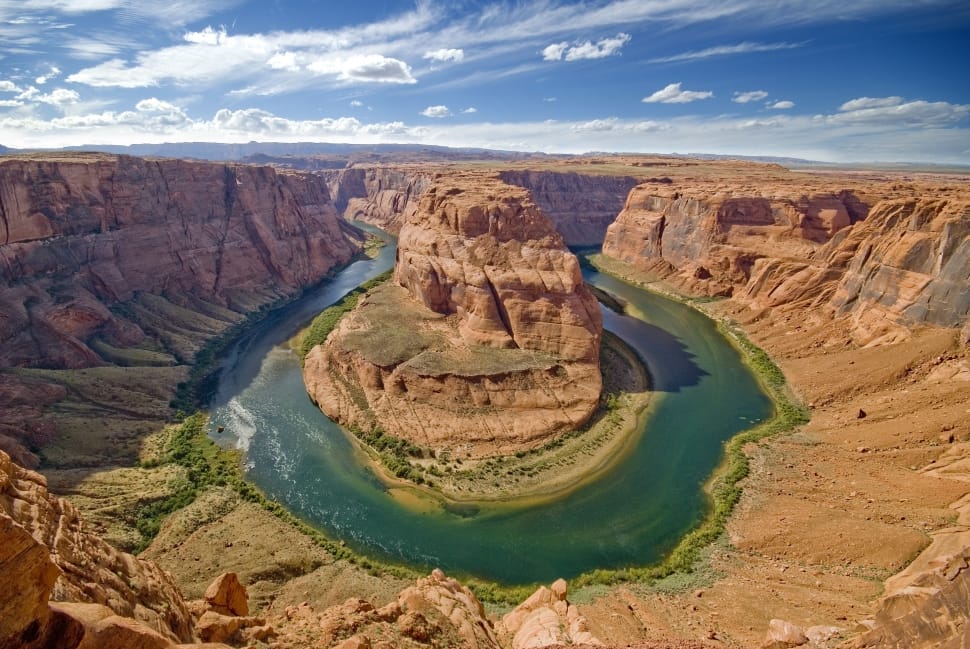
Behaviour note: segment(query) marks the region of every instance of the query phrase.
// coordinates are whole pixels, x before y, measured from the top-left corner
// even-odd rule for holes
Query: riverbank
[[[536,505],[560,498],[603,475],[635,447],[651,398],[648,370],[634,350],[613,334],[604,331],[601,359],[604,388],[601,406],[588,424],[539,448],[511,455],[474,460],[447,455],[434,458],[413,458],[408,460],[419,467],[425,484],[418,484],[395,476],[379,451],[357,437],[352,438],[371,468],[388,487],[388,492],[402,505],[416,511],[426,512],[441,509],[452,511],[473,511],[476,505],[501,503],[510,507]]]

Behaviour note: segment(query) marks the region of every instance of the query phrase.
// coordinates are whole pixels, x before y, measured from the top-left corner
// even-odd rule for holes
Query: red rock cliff
[[[339,221],[322,180],[307,174],[277,172],[271,168],[99,155],[6,158],[0,161],[0,308],[0,367],[21,365],[66,368],[102,364],[102,358],[86,344],[91,337],[100,334],[117,346],[135,343],[145,335],[137,325],[120,318],[108,308],[127,301],[142,292],[172,296],[191,296],[241,313],[321,280],[332,267],[348,260],[359,247],[353,236]]]
[[[522,189],[511,187],[488,175],[462,175],[441,177],[424,195],[402,229],[393,284],[378,288],[341,322],[324,345],[316,347],[306,358],[304,373],[309,395],[334,419],[366,429],[379,428],[418,444],[480,456],[508,453],[531,447],[583,424],[595,410],[600,394],[599,351],[602,323],[598,305],[582,281],[577,259],[565,249],[562,239]]]

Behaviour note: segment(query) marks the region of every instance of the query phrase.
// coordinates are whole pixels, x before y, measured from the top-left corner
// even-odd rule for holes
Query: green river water
[[[701,487],[719,463],[726,439],[770,416],[773,406],[736,350],[709,319],[690,307],[593,271],[585,271],[585,280],[628,302],[628,316],[604,310],[604,326],[635,348],[646,362],[656,392],[635,447],[606,474],[553,502],[529,506],[493,505],[421,512],[402,506],[364,463],[345,433],[310,402],[303,383],[298,356],[284,344],[317,313],[356,286],[392,266],[396,247],[388,244],[377,259],[353,263],[330,282],[253,329],[232,348],[224,363],[219,391],[211,410],[211,435],[224,445],[235,445],[245,451],[246,476],[269,496],[360,553],[427,569],[437,566],[452,574],[484,578],[507,584],[525,584],[572,577],[594,569],[645,565],[661,559],[687,531],[704,517],[709,502]]]

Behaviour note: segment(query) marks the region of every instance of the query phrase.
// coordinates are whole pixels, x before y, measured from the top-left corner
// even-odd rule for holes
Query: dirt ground
[[[818,625],[842,628],[844,638],[869,616],[887,578],[906,567],[930,542],[933,531],[954,527],[957,515],[951,505],[970,492],[970,474],[966,470],[934,471],[943,455],[967,458],[970,450],[960,451],[970,436],[970,350],[960,346],[955,330],[926,329],[915,332],[910,340],[889,346],[857,348],[831,322],[816,329],[769,317],[758,318],[727,301],[719,309],[743,324],[750,337],[770,353],[784,371],[796,395],[812,408],[812,421],[800,429],[749,448],[752,468],[740,503],[728,527],[728,540],[716,545],[693,583],[672,593],[623,586],[580,606],[597,638],[615,644],[670,638],[705,640],[713,646],[748,647],[761,645],[771,618],[781,618],[806,628]]]

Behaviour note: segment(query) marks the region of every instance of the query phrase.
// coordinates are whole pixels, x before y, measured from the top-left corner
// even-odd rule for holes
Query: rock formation
[[[0,367],[82,368],[114,363],[129,365],[171,365],[189,362],[206,338],[217,335],[250,312],[320,281],[336,266],[349,260],[360,247],[359,234],[338,219],[322,179],[311,175],[278,172],[271,168],[90,154],[8,157],[0,160]],[[52,431],[33,409],[56,397],[60,386],[41,388],[41,399],[21,403],[18,394],[36,393],[41,382],[6,375],[0,381],[0,392],[14,395],[0,426],[0,446],[28,462],[27,452]]]
[[[742,193],[743,188],[684,184],[653,180],[639,185],[631,191],[622,211],[608,229],[603,246],[603,253],[643,269],[666,275],[680,272],[689,288],[710,294],[730,295],[736,286],[747,283],[755,260],[771,255],[769,241],[783,239],[792,254],[803,254],[812,250],[811,243],[824,243],[842,229],[865,218],[869,206],[852,191],[804,193],[805,187],[775,189],[766,187],[751,193]]]
[[[187,607],[171,577],[154,563],[117,550],[95,535],[87,531],[76,508],[65,500],[52,496],[47,492],[45,479],[39,474],[19,467],[4,453],[0,452],[0,514],[6,522],[3,527],[21,542],[25,531],[34,541],[16,555],[31,563],[41,560],[40,554],[48,555],[54,569],[43,569],[30,579],[39,593],[56,573],[50,592],[51,598],[58,601],[98,604],[109,608],[114,614],[139,620],[160,634],[173,640],[185,642],[192,640],[192,623]],[[16,573],[4,570],[5,577]]]
[[[547,215],[569,246],[596,246],[603,242],[607,229],[623,206],[625,198],[632,188],[637,184],[637,180],[630,176],[514,169],[500,172],[501,179],[507,183],[525,188],[542,211]]]
[[[543,647],[575,644],[580,645],[604,645],[601,641],[589,632],[588,622],[567,599],[568,587],[564,580],[559,579],[549,587],[542,586],[531,596],[509,613],[504,616],[497,630],[500,634],[513,649],[539,649]]]
[[[393,234],[397,234],[403,225],[405,214],[417,201],[431,183],[433,174],[424,169],[414,166],[391,167],[385,166],[355,166],[347,169],[322,172],[322,176],[326,179],[337,210],[348,220],[358,220],[374,225]]]
[[[482,456],[532,447],[585,422],[597,406],[601,384],[598,366],[602,322],[597,303],[582,281],[578,262],[525,192],[486,175],[443,176],[422,197],[401,232],[393,285],[382,287],[363,299],[353,314],[343,320],[324,345],[314,349],[306,358],[304,374],[309,394],[329,416],[368,430],[379,428],[420,445]]]

